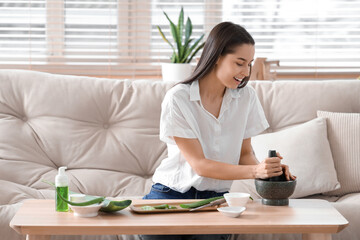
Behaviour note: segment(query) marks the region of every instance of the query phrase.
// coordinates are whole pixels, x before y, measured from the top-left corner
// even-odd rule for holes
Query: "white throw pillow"
[[[334,190],[340,187],[337,177],[327,135],[326,118],[316,118],[306,123],[273,133],[263,134],[252,138],[252,145],[257,158],[261,163],[267,156],[268,150],[272,149],[278,151],[283,157],[282,163],[286,164],[290,167],[290,172],[297,177],[297,185],[294,193],[290,198],[298,198]],[[236,191],[237,187],[233,185],[231,191]],[[235,181],[234,184],[241,184],[241,181]]]
[[[328,195],[336,195],[341,196],[346,194],[360,191],[360,118],[360,113],[342,113],[319,111],[316,114],[321,117],[325,117],[327,120],[327,125],[328,137],[332,153],[334,159],[334,163],[338,178],[341,185],[340,189],[325,194]]]

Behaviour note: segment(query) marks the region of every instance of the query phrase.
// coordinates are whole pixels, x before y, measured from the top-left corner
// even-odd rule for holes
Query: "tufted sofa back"
[[[49,188],[41,179],[54,180],[58,166],[67,166],[70,179],[70,189],[88,194],[111,196],[135,195],[140,196],[148,192],[151,185],[151,176],[162,159],[166,157],[166,145],[159,140],[159,123],[162,100],[166,92],[173,84],[160,81],[138,80],[139,81],[105,79],[51,74],[30,71],[10,70],[0,70],[0,179],[38,189]],[[252,81],[248,83],[255,88],[271,127],[266,131],[275,131],[308,121],[316,117],[316,110],[340,112],[360,112],[360,81],[352,80],[342,81]]]
[[[70,189],[90,194],[111,196],[128,195],[141,195],[148,190],[151,184],[151,176],[160,160],[166,156],[166,145],[159,140],[159,133],[160,105],[166,91],[172,85],[159,81],[146,81],[114,80],[72,76],[67,76],[27,71],[2,70],[0,74],[0,180],[5,180],[36,188],[48,188],[40,179],[54,180],[58,166],[66,166],[70,169],[66,172],[70,178]]]
[[[254,81],[248,82],[256,91],[264,110],[265,114],[270,126],[265,132],[274,132],[296,125],[309,121],[317,117],[317,110],[334,112],[355,113],[360,113],[360,80],[316,80],[318,81],[303,80],[299,81]]]

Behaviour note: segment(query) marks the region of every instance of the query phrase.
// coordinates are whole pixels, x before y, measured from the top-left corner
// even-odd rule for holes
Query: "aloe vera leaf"
[[[163,205],[153,206],[155,209],[169,209],[169,205],[167,204],[161,204]]]
[[[177,207],[168,205],[169,204],[161,204],[163,205],[149,206],[142,206],[141,208],[144,210],[148,210],[163,209],[177,209]]]
[[[87,201],[100,197],[100,196],[85,195],[84,193],[85,197],[86,202]],[[71,191],[70,189],[69,191],[69,195],[75,194],[79,194],[79,193]]]
[[[100,211],[106,212],[111,213],[109,212],[114,212],[122,210],[131,205],[132,201],[131,200],[113,201],[106,199],[105,199],[102,204],[102,206],[100,209]],[[90,200],[98,197],[95,197],[97,196],[86,195],[85,194],[85,198],[86,200]],[[70,194],[78,194],[78,193],[70,191]]]
[[[105,212],[114,212],[119,211],[126,208],[126,207],[130,206],[132,202],[131,200],[113,201],[112,201],[105,199],[104,204],[103,202],[101,209],[100,207],[100,211]]]
[[[57,195],[65,202],[71,205],[76,206],[86,206],[94,204],[103,202],[105,199],[105,197],[95,197],[87,201],[83,202],[73,202],[69,201],[61,196],[62,195],[58,193],[58,189],[57,189],[55,184],[51,182],[46,180],[42,180],[42,182],[46,183],[54,187]]]
[[[92,200],[98,198],[100,197],[98,196],[97,196],[85,195],[85,200],[90,201],[88,200]],[[52,186],[56,189],[56,187],[55,183],[48,181],[44,179],[42,179],[42,183],[43,182]],[[71,191],[70,189],[69,192],[70,196],[72,194],[79,194],[79,193]]]
[[[169,207],[169,205],[167,204],[161,204],[163,205],[152,206],[156,209],[168,209]]]
[[[54,187],[55,189],[56,187],[55,183],[48,181],[44,179],[41,180],[41,181],[50,185]]]
[[[115,201],[111,201],[107,199],[105,199],[102,204],[102,206],[100,209],[100,211],[106,212],[111,213],[109,212],[114,212],[122,210],[131,205],[132,201],[130,200]],[[87,200],[91,200],[98,197],[95,196],[87,195],[86,196],[85,194],[85,199]],[[70,194],[78,194],[78,193],[70,191],[69,190]]]
[[[185,208],[195,208],[208,204],[213,201],[224,198],[223,196],[219,196],[219,197],[210,198],[195,202],[187,204],[180,204],[180,207]]]
[[[155,208],[151,206],[142,206],[141,209],[144,210],[148,211],[155,210]]]
[[[105,197],[101,197],[93,199],[88,201],[82,202],[73,202],[68,200],[61,196],[61,193],[60,195],[57,188],[56,191],[57,195],[61,198],[60,199],[69,204],[73,206],[88,206],[93,204],[102,203],[105,199]]]
[[[111,201],[107,199],[104,199],[100,211],[107,212],[114,212],[119,211],[129,206],[132,202],[131,200],[115,201]],[[85,199],[88,201],[99,198],[98,196],[86,195],[85,194]],[[55,187],[55,184],[51,182],[46,180],[42,180],[42,182],[46,183],[54,187]],[[79,194],[79,193],[71,191],[68,192],[71,194]]]
[[[167,204],[161,204],[163,205],[152,206],[156,209],[178,209],[174,206],[171,206]]]
[[[108,200],[110,199],[105,199],[103,203],[102,204],[102,208],[101,206],[100,211],[105,212],[116,212],[121,210],[131,205],[132,201],[131,200],[113,201]],[[91,200],[92,199],[97,198],[97,196],[85,195],[85,199],[87,200]],[[69,194],[79,194],[76,192],[68,191],[71,193]]]
[[[181,50],[181,45],[179,37],[177,33],[177,27],[175,25],[168,16],[165,12],[163,12],[166,17],[170,23],[171,34],[172,34],[174,40],[177,45],[178,55],[180,54]]]

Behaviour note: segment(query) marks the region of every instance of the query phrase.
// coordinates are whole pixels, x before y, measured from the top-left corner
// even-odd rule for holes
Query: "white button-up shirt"
[[[262,108],[255,91],[252,87],[248,86],[241,89],[226,89],[218,119],[203,107],[201,101],[198,81],[195,81],[190,84],[179,84],[170,89],[166,94],[162,103],[162,109],[160,123],[160,140],[167,143],[168,153],[168,157],[162,160],[161,164],[156,170],[153,176],[153,182],[165,185],[176,191],[183,193],[193,187],[200,191],[206,190],[220,192],[228,191],[232,185],[232,180],[221,180],[208,178],[199,176],[192,168],[181,153],[174,140],[173,136],[184,138],[198,139],[202,147],[203,152],[206,158],[217,161],[237,165],[239,162],[243,139],[249,138],[258,134],[265,130],[269,126]]]

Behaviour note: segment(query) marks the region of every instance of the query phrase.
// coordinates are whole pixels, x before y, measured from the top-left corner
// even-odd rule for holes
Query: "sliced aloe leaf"
[[[141,209],[144,210],[148,211],[155,210],[155,208],[151,206],[142,206]]]
[[[105,199],[102,203],[102,208],[101,206],[100,211],[107,212],[109,213],[119,211],[131,205],[132,201],[131,200],[111,201],[112,200]],[[99,198],[99,196],[85,195],[85,200],[87,201]],[[46,180],[42,180],[42,182],[46,183],[54,187],[55,187],[55,184],[52,182]],[[81,193],[70,191],[69,190],[69,194],[79,194]]]
[[[103,203],[101,209],[100,207],[100,211],[107,212],[114,212],[119,211],[126,208],[126,207],[130,206],[132,202],[131,200],[113,201],[112,201],[105,199],[105,201]]]

